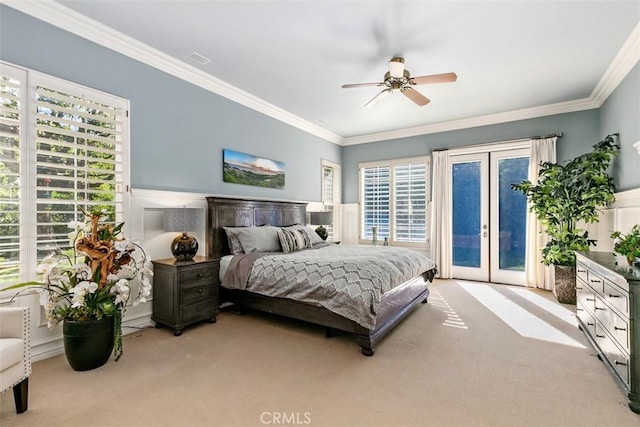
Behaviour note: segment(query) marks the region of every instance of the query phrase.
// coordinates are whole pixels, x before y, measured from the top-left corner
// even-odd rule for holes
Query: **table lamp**
[[[182,233],[172,241],[171,250],[174,257],[179,261],[189,261],[193,259],[198,250],[198,243],[195,237],[189,235],[187,232],[200,230],[204,218],[203,209],[197,208],[185,208],[167,208],[163,209],[163,228],[165,232],[177,232]]]
[[[328,236],[328,233],[324,225],[332,225],[333,221],[333,213],[329,211],[322,211],[320,212],[310,212],[309,223],[318,226],[315,230],[318,235],[324,240],[326,240]]]

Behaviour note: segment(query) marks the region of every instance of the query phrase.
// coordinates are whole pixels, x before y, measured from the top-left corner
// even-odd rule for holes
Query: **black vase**
[[[75,371],[84,371],[94,369],[104,365],[108,360],[113,350],[114,342],[114,317],[105,317],[100,320],[77,321],[69,320],[63,320],[63,338],[65,354],[70,365]]]

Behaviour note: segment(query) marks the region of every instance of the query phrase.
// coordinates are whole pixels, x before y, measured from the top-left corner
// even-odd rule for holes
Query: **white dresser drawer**
[[[596,331],[595,336],[596,341],[611,367],[614,369],[628,390],[630,384],[629,383],[630,374],[629,373],[629,355],[617,346],[613,340],[608,336],[601,326],[599,322],[596,322]]]
[[[624,316],[629,317],[629,296],[628,291],[622,289],[618,286],[609,280],[605,279],[604,284],[604,297],[608,304],[609,304],[617,310]]]

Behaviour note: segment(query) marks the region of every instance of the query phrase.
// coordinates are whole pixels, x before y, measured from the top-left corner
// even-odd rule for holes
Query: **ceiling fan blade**
[[[449,73],[438,74],[423,76],[413,77],[409,79],[409,82],[414,85],[426,84],[445,83],[454,82],[458,79],[456,73],[451,72]]]
[[[423,106],[429,104],[430,100],[411,87],[405,87],[401,89],[401,92],[407,97],[419,106]]]
[[[378,82],[374,83],[366,83],[350,84],[346,84],[342,85],[342,88],[353,88],[360,87],[379,86],[383,86],[386,84],[383,82]]]
[[[368,108],[372,107],[378,103],[389,94],[392,92],[392,88],[388,88],[380,92],[373,98],[370,101],[365,104],[365,108]]]

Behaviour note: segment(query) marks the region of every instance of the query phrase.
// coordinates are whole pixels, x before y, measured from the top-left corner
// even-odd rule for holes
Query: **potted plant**
[[[72,368],[79,371],[93,369],[103,365],[112,353],[117,362],[122,353],[122,337],[121,320],[130,299],[131,288],[130,281],[135,280],[141,281],[133,305],[145,302],[151,291],[150,277],[153,273],[142,247],[132,241],[119,238],[124,223],[116,225],[100,222],[103,217],[103,211],[97,209],[84,213],[85,222],[72,221],[69,225],[70,248],[57,250],[45,258],[38,266],[37,272],[42,274],[42,282],[27,282],[14,285],[2,290],[20,289],[16,296],[28,289],[34,289],[40,292],[40,303],[43,307],[50,329],[59,322],[63,321],[63,338],[66,356]]]
[[[615,253],[624,256],[629,267],[633,267],[636,258],[640,258],[640,225],[636,224],[631,229],[629,233],[625,235],[619,231],[614,231],[610,237],[615,240],[613,249]]]
[[[588,231],[579,228],[579,223],[593,223],[598,222],[599,209],[615,200],[615,189],[612,178],[607,172],[612,160],[620,148],[616,134],[608,136],[594,146],[592,151],[572,159],[564,165],[548,162],[542,162],[538,177],[538,182],[535,186],[528,180],[518,184],[513,184],[512,188],[525,194],[530,203],[531,209],[542,223],[550,240],[542,250],[544,265],[554,265],[556,278],[554,286],[554,294],[559,302],[575,304],[576,300],[575,289],[575,251],[588,251],[590,245],[595,245],[595,241],[588,238]]]

